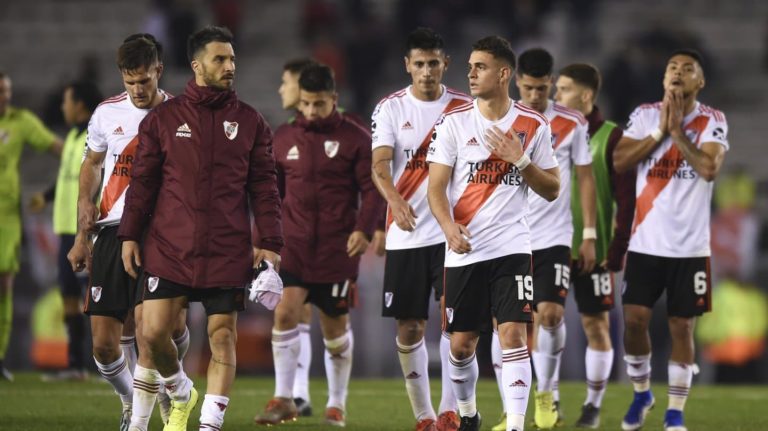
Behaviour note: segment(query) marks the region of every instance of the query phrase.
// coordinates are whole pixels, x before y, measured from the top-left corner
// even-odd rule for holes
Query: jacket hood
[[[237,96],[235,90],[221,90],[208,86],[202,87],[196,84],[194,78],[187,82],[184,95],[186,95],[191,103],[208,107],[213,109],[222,107],[236,100]]]
[[[301,112],[297,112],[295,123],[298,126],[304,129],[323,132],[327,132],[336,129],[342,122],[343,118],[339,112],[335,109],[328,117],[321,119],[309,121]]]

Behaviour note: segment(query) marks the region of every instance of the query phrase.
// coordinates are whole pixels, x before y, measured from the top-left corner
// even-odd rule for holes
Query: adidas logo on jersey
[[[420,374],[415,371],[410,372],[405,378],[408,379],[418,379],[422,376]]]
[[[112,134],[115,135],[124,135],[124,132],[121,126],[118,126],[113,132]]]
[[[404,130],[412,130],[413,128],[413,127],[410,122],[411,121],[407,121],[402,125],[401,129]]]
[[[508,386],[512,387],[525,387],[529,386],[521,379],[520,379],[517,380]]]
[[[176,134],[176,137],[180,137],[191,138],[192,134],[191,135],[191,130],[187,124],[188,123],[185,123],[178,127]]]
[[[479,144],[475,137],[473,137],[468,141],[467,141],[466,145],[469,146],[479,146]]]
[[[299,152],[298,148],[294,145],[288,152],[286,158],[288,160],[298,160],[299,158]]]

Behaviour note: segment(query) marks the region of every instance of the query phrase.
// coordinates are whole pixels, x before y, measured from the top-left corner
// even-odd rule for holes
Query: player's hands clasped
[[[494,126],[486,130],[485,137],[485,143],[487,148],[495,155],[501,159],[509,163],[517,162],[524,155],[522,144],[518,136],[514,133],[506,134],[496,126]]]

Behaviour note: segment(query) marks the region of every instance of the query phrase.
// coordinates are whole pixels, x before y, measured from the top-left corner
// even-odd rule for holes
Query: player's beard
[[[209,74],[203,67],[203,80],[207,86],[220,90],[224,91],[231,90],[234,84],[234,74],[231,80],[225,80],[221,78],[216,78],[213,74]]]

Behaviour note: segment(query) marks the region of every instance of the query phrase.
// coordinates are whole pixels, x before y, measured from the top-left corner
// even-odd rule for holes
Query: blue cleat
[[[627,431],[632,431],[640,429],[643,425],[648,412],[654,407],[655,400],[650,390],[643,392],[635,392],[633,401],[630,406],[622,422],[622,430]]]
[[[688,431],[684,424],[683,412],[679,410],[668,409],[665,414],[664,425],[665,431]]]

